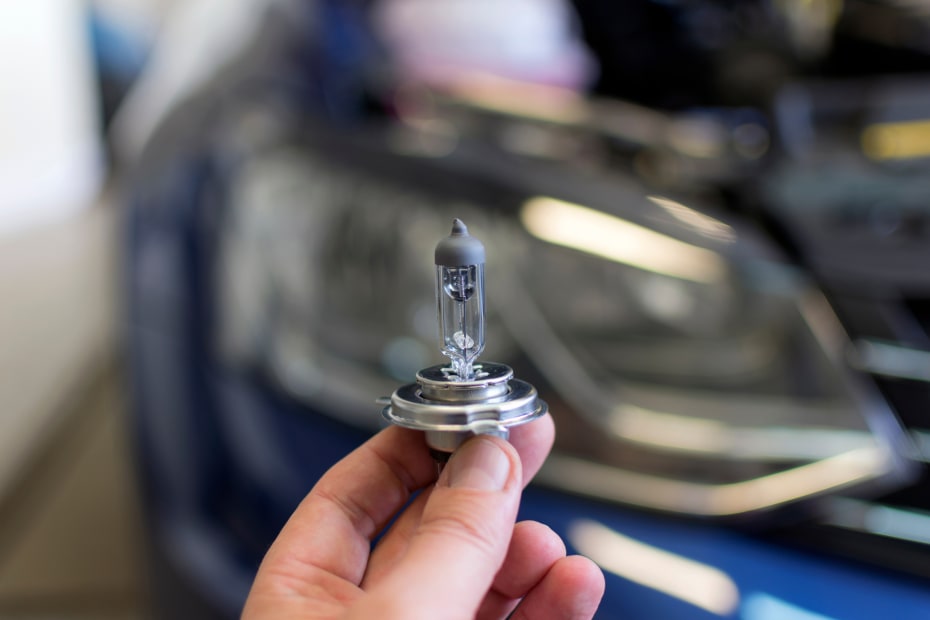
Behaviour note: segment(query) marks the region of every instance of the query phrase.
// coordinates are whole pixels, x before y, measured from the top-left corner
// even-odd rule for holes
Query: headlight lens
[[[810,283],[759,238],[668,197],[651,196],[628,183],[570,178],[562,185],[547,171],[522,170],[500,199],[509,209],[495,209],[476,198],[464,202],[455,185],[436,181],[436,188],[360,172],[364,164],[332,165],[302,150],[282,149],[254,157],[238,172],[222,234],[218,337],[226,361],[262,367],[286,388],[315,407],[361,426],[376,427],[379,419],[373,400],[435,360],[432,246],[454,215],[467,221],[488,245],[488,350],[483,357],[513,365],[521,375],[533,376],[559,427],[556,450],[541,473],[541,480],[568,490],[673,512],[717,516],[751,513],[823,493],[893,478],[904,470],[901,431],[886,404],[844,362],[847,340],[829,305]],[[540,186],[573,188],[573,200],[556,192],[538,196],[520,186],[520,179],[540,179]],[[403,159],[399,165],[417,170],[423,161]]]

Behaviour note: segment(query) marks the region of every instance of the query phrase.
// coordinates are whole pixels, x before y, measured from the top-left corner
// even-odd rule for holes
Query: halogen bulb
[[[484,245],[469,234],[467,228],[461,220],[455,218],[451,234],[437,245],[435,252],[437,287],[437,309],[441,352],[450,358],[451,364],[449,371],[451,380],[468,381],[475,378],[474,362],[485,347]]]
[[[479,365],[474,365],[485,344],[484,245],[470,235],[464,224],[456,218],[451,234],[437,244],[435,253],[437,306],[441,352],[451,359],[451,366],[437,365],[422,369],[416,374],[416,382],[399,387],[386,402],[382,414],[385,419],[404,428],[424,431],[427,444],[440,464],[467,438],[481,434],[490,434],[507,438],[511,427],[527,423],[545,414],[548,407],[531,384],[513,377],[513,371],[508,365],[486,361]]]

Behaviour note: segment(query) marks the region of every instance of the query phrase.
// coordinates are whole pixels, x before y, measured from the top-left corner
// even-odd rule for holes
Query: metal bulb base
[[[485,362],[475,365],[475,378],[464,381],[455,376],[450,368],[441,365],[429,367],[417,373],[416,382],[399,387],[391,397],[390,404],[383,409],[382,415],[393,424],[425,432],[427,444],[434,453],[449,454],[470,437],[486,433],[508,439],[510,428],[529,422],[545,414],[548,408],[545,402],[539,398],[536,389],[528,383],[514,378],[512,369],[506,365]]]

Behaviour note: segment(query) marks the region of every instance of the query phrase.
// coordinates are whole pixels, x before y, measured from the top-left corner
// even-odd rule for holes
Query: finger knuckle
[[[421,532],[428,536],[434,536],[458,541],[487,556],[496,555],[499,545],[499,536],[493,520],[482,519],[475,511],[467,506],[460,505],[451,507],[422,524]]]

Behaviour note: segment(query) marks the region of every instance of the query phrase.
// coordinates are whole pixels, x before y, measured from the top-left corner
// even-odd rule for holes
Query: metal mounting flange
[[[538,397],[536,389],[530,384],[513,377],[513,371],[506,365],[486,362],[475,366],[475,378],[467,381],[457,380],[448,367],[434,366],[421,370],[417,375],[417,382],[399,387],[391,397],[390,404],[383,409],[382,415],[393,424],[425,432],[427,444],[432,449],[441,453],[451,453],[469,437],[480,434],[490,434],[507,438],[511,427],[529,422],[545,414],[548,409],[546,403]]]

